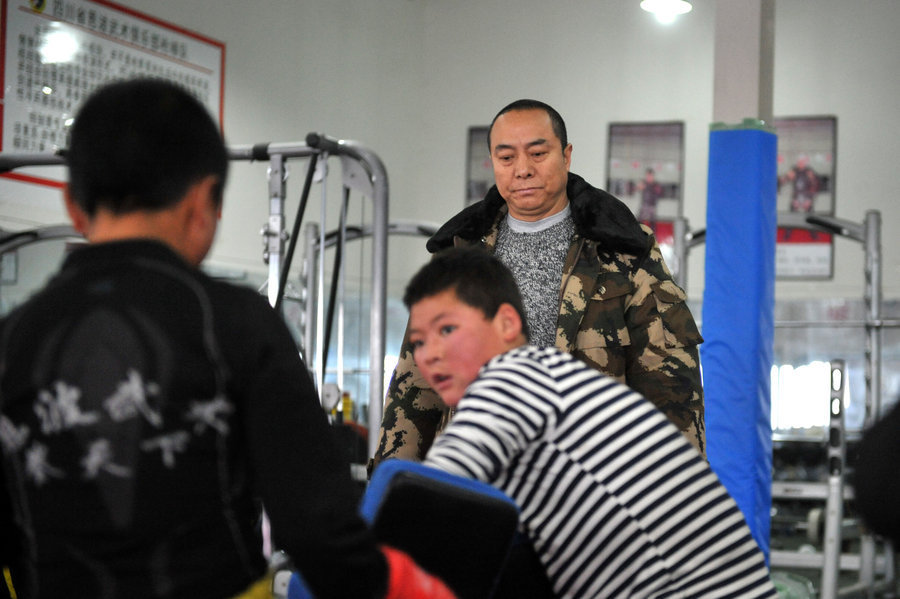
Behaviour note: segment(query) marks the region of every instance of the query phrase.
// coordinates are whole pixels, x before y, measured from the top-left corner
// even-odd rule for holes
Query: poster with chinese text
[[[66,146],[68,129],[81,102],[97,87],[113,80],[147,77],[161,78],[181,84],[203,103],[221,124],[223,117],[223,82],[225,47],[223,43],[106,0],[2,0],[2,26],[0,32],[1,72],[0,117],[0,152],[17,154],[53,153]],[[23,181],[59,187],[64,176],[60,167],[21,168],[3,176]]]

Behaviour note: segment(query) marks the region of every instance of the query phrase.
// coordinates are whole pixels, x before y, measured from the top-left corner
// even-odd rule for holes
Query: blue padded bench
[[[484,599],[492,597],[516,535],[519,513],[518,507],[507,495],[488,484],[460,477],[411,461],[395,459],[383,462],[375,471],[361,501],[360,512],[372,528],[379,543],[387,544],[410,554],[422,568],[440,577],[462,599]],[[287,599],[313,599],[298,573],[291,576]]]

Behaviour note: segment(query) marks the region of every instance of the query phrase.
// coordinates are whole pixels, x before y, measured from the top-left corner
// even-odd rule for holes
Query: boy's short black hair
[[[119,215],[139,210],[157,211],[176,204],[192,184],[209,175],[217,175],[219,182],[214,198],[220,203],[228,168],[227,151],[219,128],[205,107],[181,86],[159,79],[133,79],[111,83],[96,90],[77,112],[65,155],[69,170],[69,187],[72,198],[89,215],[94,215],[99,206]]]
[[[439,252],[413,276],[406,288],[403,301],[408,309],[421,300],[449,290],[454,290],[458,298],[464,303],[483,312],[488,319],[493,318],[502,304],[508,303],[516,310],[522,320],[522,332],[528,339],[529,333],[521,295],[512,273],[498,258],[484,250],[472,248],[450,248]]]

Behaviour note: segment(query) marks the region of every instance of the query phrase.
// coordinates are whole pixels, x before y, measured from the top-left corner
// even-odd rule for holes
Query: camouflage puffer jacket
[[[566,259],[559,296],[556,346],[641,393],[661,409],[699,451],[705,455],[704,408],[698,349],[702,339],[687,304],[685,292],[674,282],[651,231],[640,225],[626,205],[608,193],[594,187],[570,172],[567,190],[576,231]],[[408,339],[404,339],[387,394],[379,442],[373,464],[389,458],[422,459],[451,414],[424,381],[414,363]],[[506,204],[494,186],[482,201],[469,206],[449,221],[426,243],[432,253],[453,245],[480,245],[493,252],[499,221],[507,215]]]

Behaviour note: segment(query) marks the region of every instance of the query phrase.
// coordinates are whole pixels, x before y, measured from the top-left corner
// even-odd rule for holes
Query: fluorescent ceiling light
[[[671,23],[679,15],[692,11],[692,5],[686,0],[642,0],[640,5],[643,10],[653,13],[659,22],[664,23]]]

